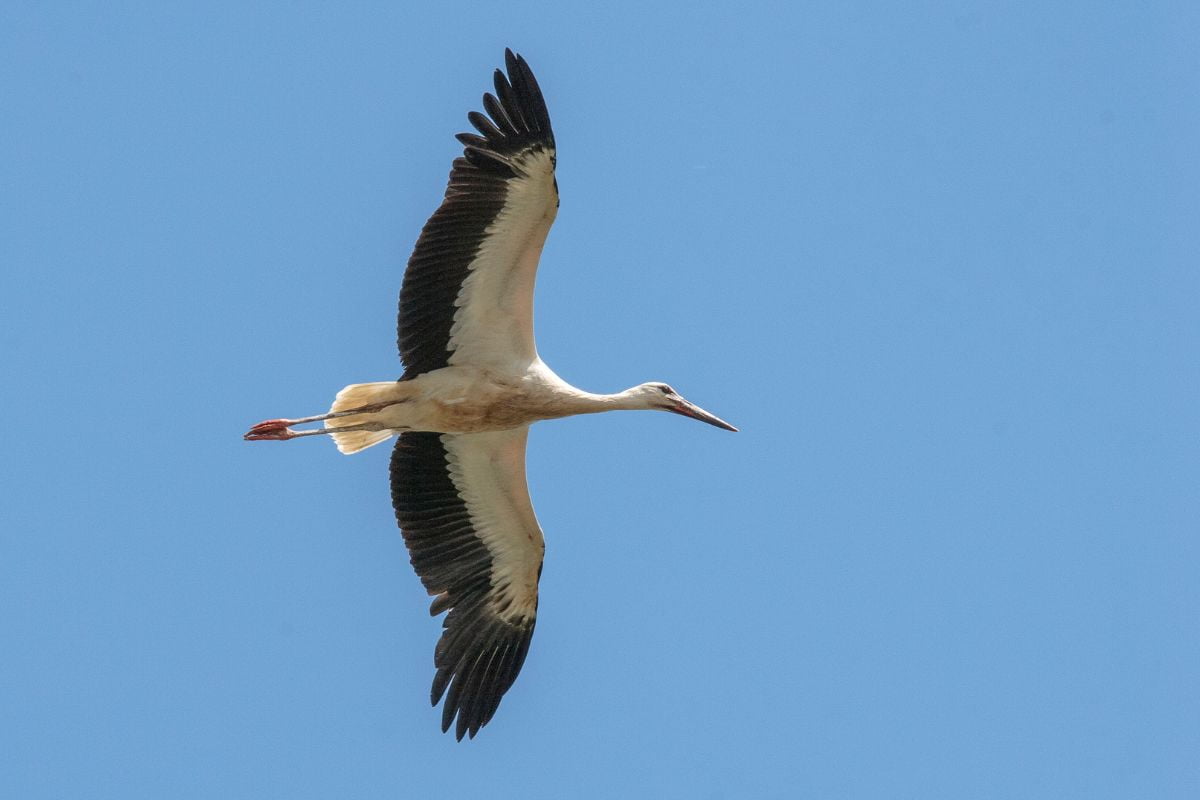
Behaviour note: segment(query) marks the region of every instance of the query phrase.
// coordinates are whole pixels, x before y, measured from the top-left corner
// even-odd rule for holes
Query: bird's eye
[[[659,387],[661,392],[665,394],[670,394],[673,390],[668,386],[664,385]]]

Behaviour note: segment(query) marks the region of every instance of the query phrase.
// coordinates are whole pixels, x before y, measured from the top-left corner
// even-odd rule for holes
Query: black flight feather
[[[498,71],[495,80],[498,96],[484,95],[483,104],[488,116],[472,110],[467,120],[480,132],[457,135],[464,148],[463,156],[453,162],[443,203],[424,226],[408,264],[399,297],[398,348],[405,367],[402,381],[448,365],[451,352],[450,333],[456,310],[455,301],[471,264],[484,241],[487,230],[504,206],[508,181],[517,177],[510,162],[536,150],[554,152],[554,139],[546,104],[537,83],[525,60],[506,49],[505,60],[508,78]]]

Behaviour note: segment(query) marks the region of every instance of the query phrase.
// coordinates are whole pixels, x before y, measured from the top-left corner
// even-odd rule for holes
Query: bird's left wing
[[[525,479],[525,455],[528,427],[475,434],[403,433],[396,443],[391,462],[392,503],[415,569],[429,593],[436,596],[430,611],[435,615],[448,610],[435,652],[436,673],[430,695],[434,706],[445,696],[441,728],[447,731],[457,715],[456,737],[472,736],[489,721],[523,665],[536,622],[537,590],[544,549],[543,537],[532,508]]]
[[[554,172],[556,160],[554,140],[547,109],[538,84],[525,60],[506,49],[507,77],[497,69],[494,78],[496,93],[483,95],[485,114],[472,111],[467,117],[480,134],[458,134],[465,153],[454,161],[443,202],[423,228],[406,270],[399,300],[398,346],[406,368],[402,380],[457,363],[486,366],[516,375],[537,357],[533,334],[532,303],[535,274],[543,245],[557,212],[558,196]]]

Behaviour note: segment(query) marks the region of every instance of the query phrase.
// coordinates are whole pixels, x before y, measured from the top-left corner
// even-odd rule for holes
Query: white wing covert
[[[528,427],[505,431],[470,434],[404,433],[396,443],[391,462],[392,502],[414,567],[429,593],[436,596],[430,609],[433,615],[448,611],[435,652],[436,673],[430,695],[434,706],[445,696],[442,725],[445,732],[457,716],[456,737],[473,736],[491,719],[524,663],[534,629],[544,542],[528,496],[524,464]]]
[[[541,91],[525,60],[506,49],[507,78],[499,69],[495,73],[496,95],[484,94],[483,106],[487,114],[472,111],[467,117],[479,134],[463,133],[456,136],[464,145],[464,154],[454,161],[443,202],[423,228],[406,270],[399,300],[398,347],[406,367],[402,380],[453,364],[492,366],[515,373],[536,358],[532,318],[533,285],[542,247],[557,212],[558,197],[554,171],[556,159],[552,128]]]

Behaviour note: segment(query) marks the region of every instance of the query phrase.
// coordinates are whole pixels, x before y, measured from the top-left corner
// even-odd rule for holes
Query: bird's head
[[[659,382],[650,382],[639,385],[630,391],[633,396],[645,409],[668,411],[699,420],[729,431],[737,431],[738,429],[685,399],[669,385]]]

